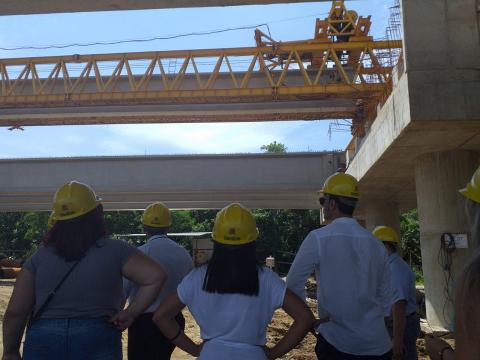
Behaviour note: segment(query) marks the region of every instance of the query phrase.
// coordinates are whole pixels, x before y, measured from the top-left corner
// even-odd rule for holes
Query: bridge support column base
[[[464,199],[458,191],[467,184],[478,164],[479,158],[477,152],[464,150],[449,151],[424,154],[417,158],[415,162],[415,176],[417,203],[419,214],[422,263],[425,286],[427,320],[431,326],[453,330],[454,314],[453,303],[457,278],[472,251],[472,240],[469,238],[469,247],[465,249],[457,249],[450,253],[452,261],[450,274],[452,279],[439,260],[446,257],[441,248],[441,235],[446,232],[454,234],[468,234],[468,227],[464,213]]]

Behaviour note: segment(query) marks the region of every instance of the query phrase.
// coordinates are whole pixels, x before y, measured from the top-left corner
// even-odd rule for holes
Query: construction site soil
[[[278,342],[287,331],[292,321],[290,317],[282,310],[275,311],[275,313],[272,321],[268,329],[267,345],[271,346]],[[316,359],[314,350],[316,339],[312,334],[308,334],[299,346],[298,346],[282,358],[292,360],[312,360]],[[0,280],[0,319],[3,324],[3,317],[5,310],[13,289],[14,280]],[[186,320],[186,326],[185,333],[189,336],[196,342],[200,342],[199,329],[189,312],[185,309],[184,313]],[[176,349],[172,357],[175,360],[195,359],[179,349]],[[420,338],[417,342],[417,347],[420,355],[418,359],[422,360],[429,359],[424,354],[424,340]],[[127,360],[127,355],[126,346],[128,335],[125,331],[123,335],[124,359]],[[312,299],[308,299],[308,304],[315,312],[316,301]],[[0,337],[2,344],[3,351],[3,337]]]

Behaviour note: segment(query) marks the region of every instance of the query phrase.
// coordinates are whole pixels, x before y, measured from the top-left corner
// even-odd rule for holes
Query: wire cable
[[[454,305],[453,297],[450,290],[450,286],[453,281],[452,257],[456,249],[455,240],[454,235],[448,232],[446,232],[441,235],[440,240],[441,244],[440,249],[438,255],[438,264],[442,267],[444,278],[444,287],[443,291],[445,299],[442,311],[443,315],[445,321],[450,322],[450,317],[446,315],[446,310],[448,305]]]
[[[35,50],[58,49],[62,49],[72,47],[86,47],[102,45],[102,46],[115,45],[127,43],[139,43],[155,41],[160,40],[167,40],[185,37],[194,36],[201,36],[232,31],[251,29],[260,27],[265,26],[269,26],[265,23],[251,26],[247,26],[215,30],[200,32],[196,32],[166,36],[161,36],[148,38],[138,39],[132,39],[112,41],[104,41],[84,43],[75,43],[60,45],[25,46],[7,48],[5,47],[0,47],[0,50],[8,51],[23,50]]]
[[[142,43],[163,40],[168,40],[186,37],[197,36],[203,36],[234,31],[245,30],[249,30],[262,27],[266,27],[270,37],[272,36],[270,31],[269,24],[284,22],[319,16],[326,14],[324,13],[320,14],[316,14],[299,17],[281,19],[263,23],[252,25],[229,28],[217,29],[205,31],[177,34],[165,36],[158,36],[147,38],[139,38],[108,41],[101,41],[82,43],[58,44],[31,46],[5,47],[0,47],[0,50],[6,51],[29,50],[66,49],[64,48],[77,47],[106,46],[130,43]]]

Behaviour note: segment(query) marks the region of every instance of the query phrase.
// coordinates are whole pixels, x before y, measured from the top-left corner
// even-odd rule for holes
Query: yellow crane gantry
[[[132,104],[241,104],[321,99],[348,99],[353,101],[363,114],[366,107],[374,108],[391,90],[393,65],[378,55],[389,49],[402,48],[401,40],[376,41],[368,34],[371,23],[370,17],[359,17],[355,12],[346,10],[343,0],[334,0],[328,17],[322,20],[317,19],[314,38],[310,40],[287,42],[277,42],[259,30],[255,31],[256,47],[84,55],[0,59],[0,109],[81,107],[86,106],[110,106]],[[37,123],[30,121],[27,125],[49,125],[49,121],[44,119]],[[0,120],[0,125],[17,126],[18,122],[8,124],[8,117]],[[346,117],[344,113],[337,114],[333,110],[330,118]],[[358,111],[351,116],[361,116]]]

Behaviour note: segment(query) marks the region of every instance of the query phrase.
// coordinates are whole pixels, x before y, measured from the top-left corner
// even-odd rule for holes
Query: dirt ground
[[[271,346],[277,342],[287,331],[291,323],[290,317],[283,310],[279,310],[275,312],[273,320],[269,327],[267,335],[267,345]],[[308,334],[302,343],[282,358],[285,360],[315,360],[314,348],[316,339],[313,335]],[[14,285],[14,280],[0,280],[0,319],[3,323],[3,316]],[[199,329],[188,311],[184,312],[186,320],[186,328],[185,332],[195,341],[200,342]],[[179,349],[176,349],[172,358],[175,360],[187,360],[193,358]],[[417,346],[420,355],[418,359],[423,360],[429,359],[424,354],[424,340],[420,338],[417,342]],[[126,331],[123,335],[124,359],[126,360],[126,342],[128,335]],[[309,300],[309,305],[314,311],[316,305],[314,300]],[[3,348],[3,338],[0,336],[0,341],[2,341],[2,350]]]

